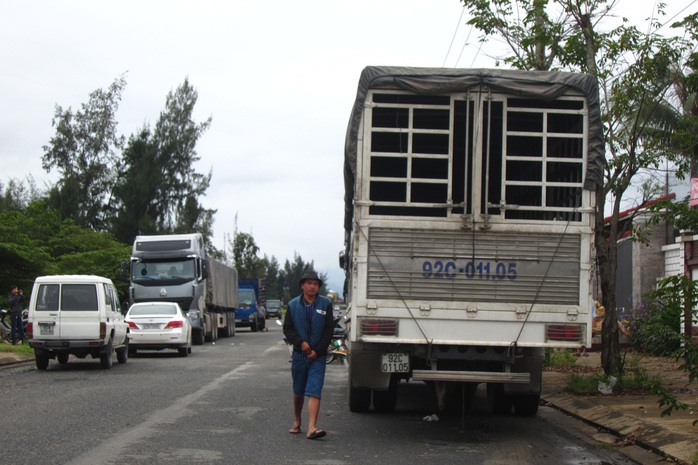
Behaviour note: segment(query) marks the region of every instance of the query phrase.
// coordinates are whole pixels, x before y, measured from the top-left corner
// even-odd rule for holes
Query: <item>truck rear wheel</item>
[[[503,384],[499,383],[487,383],[487,398],[490,411],[496,415],[507,415],[511,413],[513,401],[511,397],[505,394]]]
[[[523,416],[528,417],[535,416],[538,410],[540,399],[540,394],[530,394],[524,395],[513,396],[513,400],[514,410],[517,416]]]
[[[388,390],[373,390],[373,404],[376,411],[380,413],[388,413],[393,412],[396,406],[397,402],[398,379],[395,375],[391,375]]]
[[[194,346],[195,345],[203,345],[204,343],[204,329],[202,328],[195,328],[194,327],[192,337]]]
[[[363,388],[355,388],[352,386],[351,375],[351,370],[350,368],[348,377],[349,387],[348,403],[350,411],[356,413],[364,413],[369,410],[371,402],[371,390]]]
[[[228,314],[224,313],[223,314],[224,323],[223,327],[218,329],[218,337],[221,338],[230,337],[230,323]]]

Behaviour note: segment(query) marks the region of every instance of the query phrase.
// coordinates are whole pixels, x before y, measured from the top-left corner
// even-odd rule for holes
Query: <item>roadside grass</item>
[[[578,395],[598,395],[604,386],[611,386],[614,394],[634,394],[638,393],[657,394],[662,392],[663,383],[660,376],[650,376],[648,370],[642,367],[639,359],[628,360],[625,355],[622,359],[620,373],[614,377],[607,376],[600,368],[594,370],[589,367],[583,367],[578,364],[579,358],[574,356],[574,351],[567,349],[558,349],[556,350],[546,350],[545,359],[545,366],[551,369],[570,373],[569,382],[567,388],[569,392]]]
[[[5,340],[0,343],[0,352],[6,352],[19,354],[24,355],[33,355],[34,353],[33,349],[27,344],[23,344],[13,345]]]
[[[576,364],[577,360],[574,356],[572,350],[568,349],[546,349],[545,354],[544,366],[549,367],[557,367],[572,366]]]
[[[568,387],[569,391],[578,395],[598,395],[604,386],[610,386],[615,394],[656,394],[662,391],[663,382],[660,376],[650,376],[647,370],[640,366],[639,360],[634,360],[624,364],[619,375],[615,377],[608,376],[600,370],[594,373],[580,374],[574,373],[571,375]]]

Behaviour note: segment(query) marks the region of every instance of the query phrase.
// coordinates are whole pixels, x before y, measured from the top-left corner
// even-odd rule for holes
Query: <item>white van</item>
[[[108,369],[112,367],[112,355],[115,350],[118,362],[122,364],[127,362],[128,352],[128,328],[121,310],[117,292],[111,280],[103,277],[82,275],[41,276],[35,280],[30,301],[27,331],[30,346],[34,348],[36,365],[39,370],[47,369],[50,359],[57,359],[60,364],[66,364],[71,354],[79,358],[84,358],[89,355],[93,358],[99,358],[103,368]]]

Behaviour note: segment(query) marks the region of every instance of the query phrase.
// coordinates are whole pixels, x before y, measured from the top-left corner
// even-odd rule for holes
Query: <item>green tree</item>
[[[50,191],[49,203],[60,212],[62,217],[74,220],[76,224],[98,231],[104,230],[106,208],[116,177],[118,162],[118,151],[123,145],[123,137],[117,135],[117,123],[115,117],[126,81],[123,75],[113,82],[106,91],[101,89],[96,90],[90,94],[88,103],[81,105],[81,109],[74,112],[71,108],[65,110],[57,104],[52,122],[57,131],[48,144],[43,147],[42,166],[48,172],[55,168],[59,173],[60,178]]]
[[[42,235],[32,227],[38,222],[47,225],[51,224],[60,225],[60,220],[57,213],[40,208],[33,208],[29,206],[29,214],[17,210],[0,212],[0,261],[4,264],[0,269],[0,289],[5,291],[0,296],[4,298],[11,286],[18,285],[28,293],[36,276],[54,273],[55,267],[49,248],[41,240]]]
[[[126,295],[127,283],[119,281],[120,263],[129,259],[131,251],[130,246],[117,242],[107,233],[94,231],[78,226],[71,220],[63,220],[57,211],[48,208],[44,202],[32,202],[22,211],[14,211],[0,212],[0,257],[5,265],[0,270],[0,286],[9,290],[9,286],[16,285],[20,286],[29,294],[33,282],[37,276],[55,274],[94,274],[111,278],[119,289],[122,296]]]
[[[211,237],[211,219],[214,212],[204,209],[198,204],[198,199],[205,194],[210,184],[212,174],[203,175],[194,171],[194,164],[201,159],[195,149],[197,141],[210,126],[211,117],[202,123],[196,123],[193,118],[193,111],[198,98],[198,93],[190,84],[187,77],[181,86],[169,93],[166,99],[165,109],[161,114],[154,128],[153,139],[157,149],[160,168],[163,172],[161,188],[156,199],[159,214],[157,219],[159,230],[163,232],[191,232],[195,230]]]
[[[263,277],[263,271],[262,262],[258,256],[259,248],[251,234],[236,232],[233,237],[231,246],[233,257],[233,263],[238,272],[239,278],[258,278]]]
[[[281,269],[278,260],[273,256],[270,258],[265,254],[261,260],[263,272],[262,273],[266,281],[266,291],[267,299],[274,299],[281,300],[283,296],[283,288],[280,273]]]
[[[299,282],[303,274],[308,271],[315,271],[314,261],[309,262],[305,262],[297,252],[294,252],[294,258],[292,263],[287,259],[284,264],[283,269],[280,274],[283,287],[283,301],[286,302],[300,294]],[[327,295],[327,290],[326,286],[327,278],[326,274],[318,273],[318,277],[324,282],[319,291],[320,295]]]
[[[121,174],[114,188],[114,197],[112,217],[112,231],[119,240],[130,244],[138,234],[166,234],[200,232],[206,237],[211,237],[215,211],[203,208],[199,201],[209,187],[212,173],[206,175],[195,172],[194,165],[200,159],[195,149],[197,142],[210,125],[211,117],[199,124],[193,120],[193,111],[199,95],[186,78],[177,89],[168,93],[164,109],[153,129],[146,125],[137,134],[130,137],[121,161]]]
[[[32,175],[27,175],[26,185],[22,181],[15,178],[9,179],[5,185],[0,180],[0,212],[13,211],[13,210],[20,211],[27,207],[28,204],[34,201],[38,201],[41,197],[41,193],[36,186]]]
[[[163,181],[162,171],[159,163],[157,149],[151,138],[150,131],[146,126],[138,134],[130,137],[122,157],[123,168],[122,173],[114,189],[115,211],[112,217],[112,231],[116,238],[124,243],[132,243],[135,237],[140,234],[158,234],[157,226],[158,210],[156,200]]]

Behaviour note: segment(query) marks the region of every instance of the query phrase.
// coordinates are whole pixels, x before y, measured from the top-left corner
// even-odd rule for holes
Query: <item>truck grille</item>
[[[532,233],[481,231],[442,231],[384,228],[371,228],[369,236],[368,279],[368,298],[440,301],[498,302],[578,305],[579,299],[581,238],[579,234]]]

